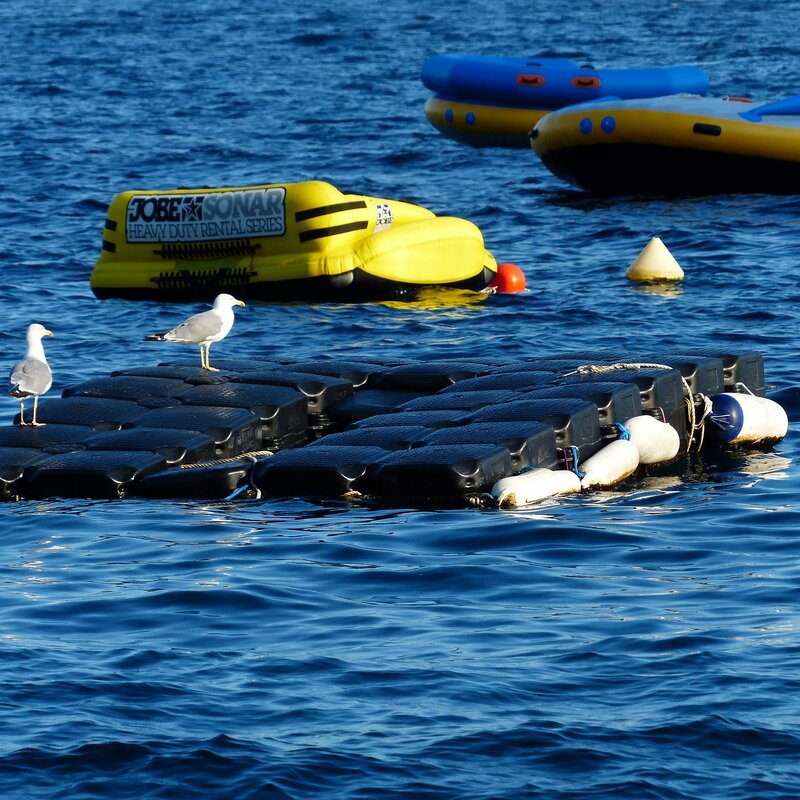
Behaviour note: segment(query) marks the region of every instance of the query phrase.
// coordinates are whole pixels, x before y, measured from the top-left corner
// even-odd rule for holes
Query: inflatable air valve
[[[577,493],[581,490],[580,479],[575,473],[568,470],[553,470],[546,468],[539,468],[513,476],[504,478],[496,482],[493,486],[490,493],[498,503],[499,507],[518,507],[534,503],[555,495]]]
[[[717,435],[730,444],[765,444],[779,441],[785,437],[788,429],[788,420],[785,410],[777,403],[770,399],[742,393],[721,393],[712,397],[712,409],[709,418]]]
[[[632,263],[627,272],[628,279],[636,281],[681,281],[684,277],[683,270],[659,237],[653,237]]]
[[[625,426],[630,433],[631,441],[638,447],[640,463],[645,464],[663,463],[671,460],[677,456],[680,450],[681,443],[678,431],[671,425],[648,415],[641,415],[625,421]]]
[[[638,448],[633,441],[625,439],[619,439],[607,445],[581,464],[583,475],[580,481],[582,489],[601,488],[612,486],[629,476],[636,470],[640,462]]]
[[[521,268],[514,264],[510,263],[497,264],[497,271],[494,279],[490,282],[489,287],[494,289],[499,293],[512,293],[524,291],[526,286],[526,281],[524,273]]]

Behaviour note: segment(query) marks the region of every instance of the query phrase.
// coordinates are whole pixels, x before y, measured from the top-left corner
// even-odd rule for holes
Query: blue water
[[[357,0],[296,4],[162,0],[158,3],[7,0],[0,6],[1,346],[8,368],[23,353],[26,324],[39,320],[56,334],[45,346],[56,376],[52,396],[70,384],[178,353],[142,335],[185,317],[186,306],[94,299],[87,279],[100,248],[106,206],[118,191],[326,179],[344,191],[404,199],[477,222],[497,259],[524,267],[528,293],[486,298],[437,290],[412,304],[247,305],[217,355],[339,356],[528,356],[580,349],[633,350],[716,345],[764,352],[769,391],[790,413],[790,434],[770,452],[695,455],[664,476],[635,482],[623,491],[584,495],[517,511],[381,509],[339,501],[143,502],[30,501],[0,504],[0,795],[4,798],[279,798],[488,800],[624,798],[762,800],[800,797],[800,537],[797,344],[800,198],[764,196],[592,199],[550,176],[530,151],[471,149],[441,137],[424,118],[420,65],[433,52],[560,55],[604,66],[695,64],[709,71],[712,92],[775,100],[796,91],[800,12],[794,0],[592,2],[567,6],[532,0],[379,4]],[[686,272],[683,284],[658,292],[629,284],[624,271],[652,236],[660,236]],[[10,424],[18,405],[9,398],[0,411],[0,424]]]

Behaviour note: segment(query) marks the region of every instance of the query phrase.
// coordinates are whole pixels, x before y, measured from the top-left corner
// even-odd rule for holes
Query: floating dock
[[[690,353],[566,353],[515,361],[453,360],[375,362],[322,358],[291,363],[254,358],[218,360],[219,372],[208,372],[185,360],[125,369],[63,389],[62,396],[39,400],[39,426],[0,426],[0,495],[8,500],[57,497],[228,499],[235,497],[365,497],[381,502],[462,505],[497,502],[509,479],[530,481],[534,475],[576,478],[577,490],[610,485],[659,461],[675,460],[700,446],[768,446],[786,435],[785,412],[765,395],[764,362],[760,352],[725,352],[696,348]],[[628,441],[639,420],[656,421],[675,444],[661,456],[647,456],[640,442],[631,465],[611,466],[609,477],[589,480],[589,467],[618,440]],[[535,497],[533,489],[513,496]]]

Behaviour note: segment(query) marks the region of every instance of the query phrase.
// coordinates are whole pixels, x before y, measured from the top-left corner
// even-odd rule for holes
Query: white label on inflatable
[[[391,207],[388,203],[377,203],[377,220],[374,229],[375,233],[385,230],[391,227],[393,224],[394,219]]]
[[[126,236],[129,243],[138,244],[209,241],[228,239],[279,236],[285,234],[285,187],[270,187],[253,189],[189,194],[145,194],[132,196],[128,202],[126,217]]]

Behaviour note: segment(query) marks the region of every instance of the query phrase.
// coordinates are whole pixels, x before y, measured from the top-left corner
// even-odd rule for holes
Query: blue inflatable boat
[[[597,69],[592,66],[561,58],[515,57],[464,55],[433,55],[423,63],[421,77],[425,86],[435,93],[425,104],[425,116],[445,136],[473,146],[529,147],[529,131],[547,113],[565,106],[609,96],[620,98],[641,98],[683,93],[705,94],[708,89],[708,77],[701,68],[685,66],[615,69]]]

